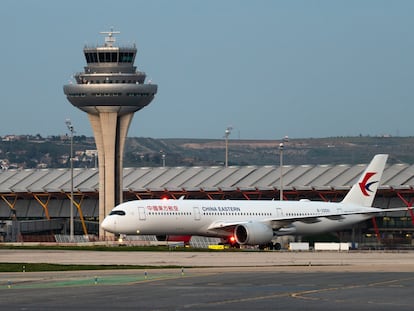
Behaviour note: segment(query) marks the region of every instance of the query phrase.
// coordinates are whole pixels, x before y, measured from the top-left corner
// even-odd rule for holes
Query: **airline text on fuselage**
[[[239,212],[242,210],[238,207],[223,207],[217,206],[219,207],[202,207],[202,211],[207,212]]]
[[[152,211],[161,212],[159,211],[168,212],[179,211],[179,209],[177,205],[148,205],[147,208],[147,210]]]

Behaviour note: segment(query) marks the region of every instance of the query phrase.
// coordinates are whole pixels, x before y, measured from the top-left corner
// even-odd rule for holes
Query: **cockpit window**
[[[126,215],[125,211],[121,210],[113,210],[115,211],[111,211],[109,215],[118,215],[122,216]]]

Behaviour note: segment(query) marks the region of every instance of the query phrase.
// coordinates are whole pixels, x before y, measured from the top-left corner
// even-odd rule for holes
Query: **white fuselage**
[[[140,200],[122,203],[118,206],[104,219],[102,226],[105,230],[114,233],[134,235],[138,234],[147,235],[195,235],[225,237],[232,234],[229,229],[239,224],[254,223],[262,223],[272,228],[275,236],[282,235],[300,235],[315,234],[340,230],[372,217],[371,215],[362,214],[380,210],[375,208],[357,206],[350,204],[303,201],[261,201],[239,200]]]
[[[367,207],[372,205],[386,162],[388,155],[380,154],[375,156],[357,181],[343,199],[341,203],[309,201],[308,200],[294,201],[216,200],[140,200],[123,203],[114,208],[108,216],[102,222],[101,227],[107,231],[120,234],[167,235],[191,235],[212,236],[224,238],[234,237],[237,243],[248,245],[264,245],[270,242],[275,236],[286,235],[305,235],[342,230],[384,211],[378,208]]]

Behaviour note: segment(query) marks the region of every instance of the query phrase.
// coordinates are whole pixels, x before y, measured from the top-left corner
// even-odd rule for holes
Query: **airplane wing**
[[[406,211],[414,210],[413,209],[413,207],[405,207],[407,206],[403,207],[389,208],[386,209],[376,208],[382,210],[378,213],[384,212],[382,213],[389,212]]]
[[[332,220],[339,220],[344,219],[345,216],[352,215],[372,215],[372,216],[384,214],[388,212],[395,212],[408,211],[413,209],[413,207],[401,207],[384,209],[380,208],[376,208],[369,208],[356,211],[346,211],[338,212],[316,216],[298,216],[284,217],[268,219],[267,221],[274,223],[284,223],[284,225],[293,223],[294,222],[302,222],[310,224],[320,222],[322,218],[326,218]]]
[[[322,218],[327,218],[333,220],[339,220],[343,219],[346,215],[361,215],[361,214],[374,216],[379,214],[383,214],[389,212],[395,212],[412,210],[414,207],[399,207],[395,208],[384,209],[380,208],[370,208],[364,209],[357,211],[345,211],[326,214],[318,216],[312,215],[290,216],[273,217],[259,220],[261,222],[266,223],[274,229],[278,229],[289,225],[295,222],[302,222],[308,224],[316,223],[320,222]],[[238,225],[246,224],[252,222],[253,221],[217,221],[212,223],[208,228],[210,230],[231,231]]]

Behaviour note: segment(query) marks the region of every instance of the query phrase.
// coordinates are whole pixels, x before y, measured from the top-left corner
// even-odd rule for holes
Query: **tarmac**
[[[88,264],[99,265],[135,265],[146,266],[211,267],[239,268],[254,267],[280,267],[284,270],[301,267],[311,267],[328,270],[331,268],[336,271],[341,268],[350,271],[372,271],[395,272],[414,271],[414,251],[397,251],[393,252],[377,251],[361,252],[357,251],[341,252],[294,252],[284,251],[280,252],[266,251],[261,252],[255,251],[232,252],[214,251],[209,252],[171,251],[162,252],[142,251],[96,251],[44,250],[12,249],[0,249],[0,262],[33,263],[76,264],[84,265]]]
[[[361,252],[260,252],[253,251],[235,252],[184,252],[180,251],[158,252],[104,252],[88,251],[0,249],[0,262],[30,263],[121,265],[140,265],[153,267],[137,270],[113,270],[54,272],[28,272],[0,273],[0,310],[7,310],[115,310],[280,310],[344,310],[353,311],[412,310],[414,303],[414,252],[385,252],[381,251]]]

